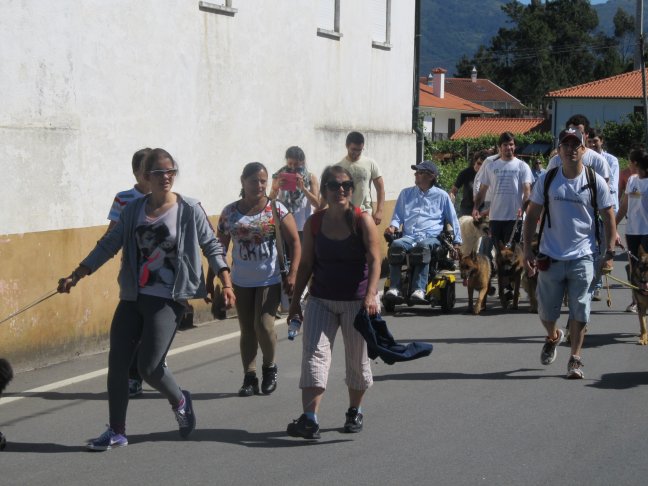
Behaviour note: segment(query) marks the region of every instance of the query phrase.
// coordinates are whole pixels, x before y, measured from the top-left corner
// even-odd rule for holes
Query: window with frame
[[[370,17],[372,32],[372,47],[388,50],[391,50],[391,41],[390,37],[391,25],[391,0],[370,0]]]
[[[318,0],[318,22],[317,35],[339,40],[342,36],[340,29],[340,0]]]
[[[202,1],[202,0],[198,2],[199,4],[199,10],[214,13],[232,16],[237,13],[238,9],[233,8],[232,4],[233,0],[218,0]]]

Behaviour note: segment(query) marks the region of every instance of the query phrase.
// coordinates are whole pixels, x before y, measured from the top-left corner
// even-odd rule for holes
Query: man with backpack
[[[524,246],[526,270],[531,277],[538,271],[537,293],[539,318],[548,332],[541,354],[541,361],[545,366],[555,361],[557,348],[564,338],[564,331],[556,326],[565,292],[568,296],[571,355],[568,364],[567,379],[583,379],[581,352],[586,326],[589,320],[591,301],[591,283],[595,274],[595,256],[601,236],[598,229],[596,213],[600,214],[604,220],[605,239],[608,243],[602,262],[604,271],[611,271],[616,237],[616,229],[612,198],[606,181],[589,167],[582,165],[585,148],[583,134],[576,128],[567,128],[560,133],[558,151],[562,164],[540,176],[532,191],[524,225],[524,242],[531,242],[535,233],[537,220],[542,216],[539,232],[539,254],[535,256],[529,243]]]

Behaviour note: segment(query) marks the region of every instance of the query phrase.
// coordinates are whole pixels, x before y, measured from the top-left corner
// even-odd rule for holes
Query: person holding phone
[[[312,208],[319,205],[319,184],[317,176],[309,172],[306,166],[306,159],[304,151],[299,146],[291,146],[286,151],[285,156],[286,164],[272,175],[272,187],[269,198],[279,200],[293,215],[301,240],[304,224],[312,212]]]

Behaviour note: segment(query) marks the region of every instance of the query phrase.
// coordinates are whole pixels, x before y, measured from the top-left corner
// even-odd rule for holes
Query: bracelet
[[[222,289],[233,288],[230,286],[226,286],[225,285],[221,286]]]

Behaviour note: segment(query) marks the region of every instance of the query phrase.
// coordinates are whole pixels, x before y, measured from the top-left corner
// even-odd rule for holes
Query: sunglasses
[[[177,175],[177,169],[156,169],[158,170],[153,170],[148,173],[152,176],[161,177],[162,177],[166,175],[173,177]]]
[[[330,181],[326,183],[326,185],[327,190],[336,192],[337,190],[338,192],[341,187],[345,192],[347,192],[355,187],[354,186],[353,181],[345,181],[341,182],[335,181]]]

